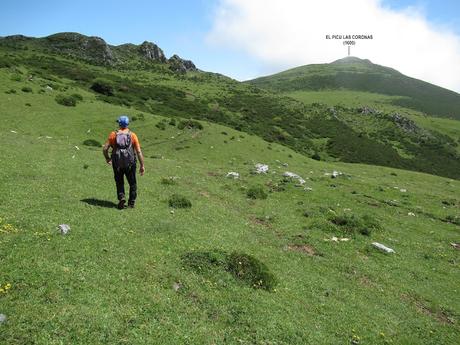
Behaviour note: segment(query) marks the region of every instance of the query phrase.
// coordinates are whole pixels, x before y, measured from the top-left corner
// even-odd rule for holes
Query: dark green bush
[[[161,121],[159,122],[154,126],[160,129],[161,130],[165,130],[166,128],[165,122],[163,121]]]
[[[103,79],[96,79],[92,84],[90,88],[91,89],[96,92],[103,95],[109,96],[113,96],[114,94],[114,89],[112,84],[110,81]]]
[[[173,118],[171,118],[168,124],[172,126],[176,126],[176,120]]]
[[[178,129],[182,130],[186,128],[189,129],[196,129],[201,130],[203,129],[203,125],[199,122],[195,120],[193,120],[189,119],[191,120],[186,120],[180,121],[177,127],[178,127]]]
[[[101,147],[102,145],[99,141],[92,139],[88,139],[83,142],[83,145],[93,147]]]
[[[268,196],[263,187],[264,186],[258,185],[257,186],[253,186],[249,188],[246,194],[248,195],[246,196],[252,199],[266,199]]]
[[[74,98],[77,102],[79,101],[83,101],[83,96],[77,93],[75,93],[70,96],[70,97]]]
[[[77,102],[77,100],[71,96],[66,95],[62,94],[58,94],[55,98],[55,101],[59,104],[66,106],[76,106]]]
[[[192,204],[190,200],[183,196],[177,194],[173,194],[168,201],[170,207],[177,208],[191,208],[192,206]]]
[[[367,214],[361,217],[351,214],[344,214],[342,215],[334,215],[329,218],[330,221],[341,228],[346,232],[351,234],[357,232],[363,235],[369,236],[373,230],[381,230],[381,226],[377,219]]]
[[[445,221],[453,224],[460,225],[460,216],[454,215],[449,215],[445,217]]]
[[[14,89],[11,89],[4,92],[7,94],[15,94],[18,92]]]
[[[27,86],[23,87],[22,86],[21,91],[22,91],[26,93],[29,93],[33,92],[32,88]]]
[[[169,177],[163,177],[161,180],[161,184],[166,185],[175,185],[177,184],[176,179],[176,178],[171,176]]]
[[[255,288],[260,288],[268,291],[272,291],[276,287],[277,281],[275,276],[271,273],[266,265],[253,256],[246,254],[237,252],[233,252],[227,259],[227,270],[233,274],[238,279],[249,284],[250,285]]]
[[[320,155],[319,154],[315,152],[312,156],[311,158],[315,160],[320,161],[321,159]]]
[[[211,277],[219,271],[232,273],[233,277],[253,288],[262,289],[271,291],[277,286],[277,279],[270,271],[266,265],[253,256],[243,253],[237,252],[229,253],[219,250],[204,252],[193,252],[187,253],[182,256],[182,262],[187,266],[199,273],[207,275]]]

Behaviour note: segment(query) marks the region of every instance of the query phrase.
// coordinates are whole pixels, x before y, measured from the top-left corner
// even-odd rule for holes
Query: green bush
[[[27,86],[23,87],[22,86],[21,91],[22,91],[26,93],[29,93],[33,92],[32,88]]]
[[[272,291],[276,287],[277,283],[276,277],[271,273],[266,265],[251,255],[237,252],[233,252],[227,259],[227,270],[233,274],[238,279],[249,284],[250,285],[255,288],[260,288],[268,291]]]
[[[113,96],[114,94],[114,90],[113,86],[110,81],[103,79],[96,79],[92,84],[90,88],[91,89],[96,92],[103,95],[109,96]]]
[[[330,221],[341,228],[346,232],[351,234],[357,232],[363,235],[369,236],[373,230],[381,230],[381,226],[377,219],[367,214],[361,217],[351,214],[344,214],[342,215],[334,215],[329,218]]]
[[[55,101],[59,104],[66,106],[76,106],[77,102],[77,100],[71,96],[60,94],[59,94],[55,97]]]
[[[176,126],[176,120],[173,118],[171,118],[168,124],[172,126]]]
[[[170,198],[168,202],[170,207],[177,208],[191,208],[192,206],[192,204],[190,200],[183,196],[177,194],[173,194]]]
[[[247,193],[247,197],[251,198],[252,199],[266,199],[268,196],[263,187],[264,186],[258,185],[257,186],[253,186],[248,189]]]
[[[175,185],[177,184],[176,179],[175,177],[171,176],[169,177],[163,177],[161,180],[161,184],[166,185]]]
[[[159,122],[154,126],[160,129],[161,130],[165,130],[166,128],[165,122],[163,121],[161,121]]]
[[[189,267],[198,273],[204,274],[212,279],[218,271],[225,272],[229,272],[236,279],[244,283],[253,288],[271,291],[277,286],[277,280],[274,274],[270,272],[267,266],[256,258],[248,254],[237,252],[229,253],[219,250],[205,252],[191,252],[187,253],[182,256],[182,262]]]
[[[75,93],[70,96],[70,97],[74,98],[77,102],[79,101],[83,101],[83,96],[79,95],[81,94]]]
[[[195,120],[193,120],[189,119],[191,120],[186,120],[180,121],[177,127],[178,127],[178,129],[182,130],[186,128],[189,129],[196,129],[201,130],[203,129],[203,125],[199,122]]]
[[[11,89],[4,92],[7,94],[15,94],[18,92],[14,89]]]

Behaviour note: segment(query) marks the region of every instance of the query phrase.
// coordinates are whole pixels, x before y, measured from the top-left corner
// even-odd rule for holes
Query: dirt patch
[[[287,246],[287,249],[292,251],[301,252],[306,254],[309,256],[314,256],[316,255],[316,251],[312,246],[305,244],[291,244]]]
[[[220,174],[215,172],[207,172],[207,175],[212,177],[216,177],[220,176]]]
[[[413,296],[406,294],[404,294],[400,297],[404,300],[409,302],[414,305],[415,309],[420,313],[428,316],[434,319],[441,323],[446,324],[455,324],[455,319],[446,311],[442,309],[438,311],[434,310],[429,307],[421,300],[415,296]]]
[[[210,197],[210,194],[208,192],[204,191],[200,191],[199,194],[201,196],[208,198]]]

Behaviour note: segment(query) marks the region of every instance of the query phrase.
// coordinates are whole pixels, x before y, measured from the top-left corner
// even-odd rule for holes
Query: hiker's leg
[[[129,199],[128,203],[134,205],[137,195],[137,190],[136,171],[136,164],[134,164],[130,169],[126,171],[126,175],[128,182],[130,186]]]
[[[114,177],[116,184],[117,192],[117,196],[118,200],[122,200],[125,199],[124,182],[124,174],[122,170],[120,169],[116,169],[114,166],[113,169],[114,173]]]

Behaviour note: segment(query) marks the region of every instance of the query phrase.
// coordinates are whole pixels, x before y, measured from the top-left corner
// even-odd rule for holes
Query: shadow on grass
[[[86,199],[82,199],[81,201],[93,206],[109,208],[117,208],[117,204],[114,203],[110,201],[102,200],[92,198],[88,198]]]

